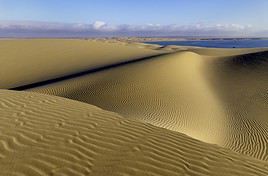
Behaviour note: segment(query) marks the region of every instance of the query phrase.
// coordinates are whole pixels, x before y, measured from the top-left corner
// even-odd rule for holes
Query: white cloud
[[[107,25],[107,23],[102,21],[95,21],[93,24],[93,28],[97,30],[101,29]]]

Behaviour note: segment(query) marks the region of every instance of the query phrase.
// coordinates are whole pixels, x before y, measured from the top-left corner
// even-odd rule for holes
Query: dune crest
[[[165,52],[130,45],[128,46],[124,43],[113,41],[106,41],[106,42],[95,40],[62,39],[37,39],[33,40],[0,40],[0,65],[2,66],[0,72],[0,88],[13,88],[48,80],[66,76],[118,63],[125,62],[141,58],[160,54]]]
[[[130,119],[134,119],[153,124],[153,125],[184,133],[196,139],[226,147],[234,151],[267,161],[268,160],[267,147],[268,140],[267,136],[268,132],[268,123],[266,119],[268,113],[267,92],[268,94],[267,52],[262,49],[215,49],[195,48],[191,49],[183,46],[182,51],[161,56],[157,56],[150,59],[117,67],[55,83],[31,89],[29,91],[39,92],[64,97],[89,103],[110,111],[116,112]]]
[[[57,97],[33,93],[0,90],[0,127],[1,131],[0,136],[0,175],[104,175],[195,175],[253,175],[264,176],[268,174],[268,166],[267,162],[260,161],[231,151],[220,147],[202,142],[191,138],[183,134],[124,118],[115,113],[106,111],[91,105]]]

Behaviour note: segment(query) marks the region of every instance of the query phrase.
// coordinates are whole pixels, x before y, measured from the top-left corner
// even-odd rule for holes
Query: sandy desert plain
[[[15,39],[13,40],[0,40],[0,176],[53,176],[82,176],[86,175],[101,176],[140,176],[215,175],[268,176],[268,48],[236,49],[222,49],[179,46],[163,46],[113,40],[51,39]]]

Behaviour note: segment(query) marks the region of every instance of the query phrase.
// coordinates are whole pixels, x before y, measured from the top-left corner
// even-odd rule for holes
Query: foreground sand
[[[268,147],[268,48],[250,49],[222,49],[152,45],[100,40],[53,40],[24,40],[0,41],[0,61],[1,65],[0,76],[0,88],[26,91],[54,95],[80,101],[76,102],[66,99],[34,93],[19,92],[0,90],[0,148],[0,158],[0,175],[140,175],[267,175]],[[108,111],[102,110],[92,105],[97,106]]]
[[[112,112],[108,112],[91,105],[56,97],[32,93],[10,91],[4,90],[0,90],[0,127],[1,131],[0,136],[0,175],[10,176],[11,175],[73,175],[121,175],[125,176],[130,175],[149,175],[153,176],[162,175],[170,176],[175,175],[245,175],[243,176],[252,175],[264,176],[268,174],[268,163],[238,154],[229,150],[195,140],[183,134],[124,118]]]

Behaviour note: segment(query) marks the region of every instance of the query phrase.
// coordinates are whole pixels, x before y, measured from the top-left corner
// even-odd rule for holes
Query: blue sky
[[[146,28],[150,28],[150,24],[163,26],[160,30],[170,27],[169,25],[176,25],[176,29],[180,26],[188,26],[187,29],[194,27],[202,30],[202,28],[214,28],[218,30],[222,27],[225,31],[237,27],[244,30],[250,27],[251,32],[259,32],[268,30],[268,0],[0,0],[0,21],[5,24],[10,23],[14,24],[19,22],[19,25],[26,21],[50,23],[53,22],[65,24],[93,24],[97,21],[102,22],[103,26],[113,25],[109,28],[114,28],[118,29],[118,26],[125,25],[131,26],[137,30],[145,29],[143,25],[147,25]]]

